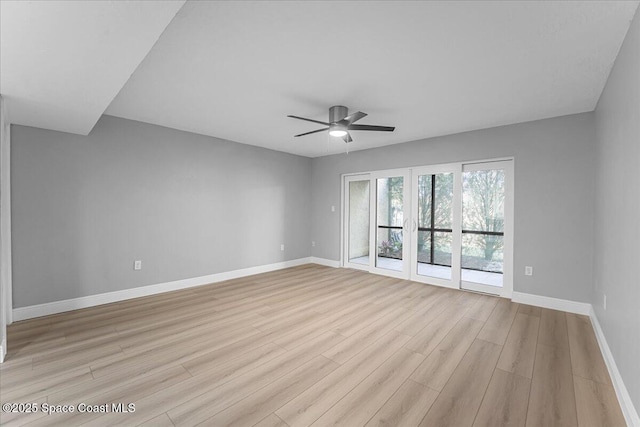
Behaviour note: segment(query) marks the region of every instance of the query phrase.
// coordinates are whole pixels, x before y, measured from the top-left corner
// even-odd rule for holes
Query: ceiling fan
[[[395,127],[385,126],[353,124],[367,115],[367,114],[359,111],[355,113],[348,115],[348,108],[344,106],[332,106],[329,110],[329,122],[324,122],[292,115],[288,115],[287,117],[303,120],[320,124],[328,127],[316,130],[296,135],[298,137],[328,130],[330,135],[336,137],[341,137],[347,143],[352,141],[349,131],[353,130],[364,131],[385,131],[390,132],[394,131]]]

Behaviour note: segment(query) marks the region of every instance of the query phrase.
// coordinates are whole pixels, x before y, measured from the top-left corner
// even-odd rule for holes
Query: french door
[[[454,288],[459,288],[460,278],[460,220],[460,164],[453,165],[441,165],[412,169],[412,235],[411,270],[410,279],[416,281]]]
[[[409,250],[408,215],[409,211],[404,202],[410,200],[409,185],[409,174],[407,170],[400,170],[348,176],[344,180],[345,189],[344,208],[344,266],[360,269],[399,278],[406,278],[409,264]]]
[[[512,238],[513,234],[512,207],[512,161],[507,161],[465,164],[462,169],[462,209],[461,274],[460,288],[505,296],[512,288]]]
[[[513,169],[512,161],[506,161],[440,165],[369,173],[344,177],[343,262],[344,266],[400,278],[452,288],[469,290],[511,297],[512,287],[512,249],[513,227],[512,215]]]
[[[371,183],[375,193],[371,197],[371,252],[374,256],[372,262],[370,271],[398,278],[406,278],[410,260],[409,256],[410,252],[409,213],[410,208],[407,204],[410,200],[410,193],[409,170],[396,170],[392,171],[379,172],[372,174]]]

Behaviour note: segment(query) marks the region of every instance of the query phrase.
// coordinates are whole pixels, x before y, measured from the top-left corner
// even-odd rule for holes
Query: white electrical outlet
[[[603,294],[603,307],[605,311],[607,307],[607,298],[606,294]]]
[[[282,251],[286,250],[285,249],[285,248],[284,244],[281,244],[280,249]]]
[[[528,276],[532,276],[533,274],[533,267],[531,266],[525,266],[525,275]]]
[[[315,247],[316,245],[315,241],[312,241],[311,244],[312,247]]]
[[[331,206],[331,212],[335,212],[335,206]]]
[[[134,270],[141,270],[142,268],[142,261],[140,260],[135,260],[134,263]]]

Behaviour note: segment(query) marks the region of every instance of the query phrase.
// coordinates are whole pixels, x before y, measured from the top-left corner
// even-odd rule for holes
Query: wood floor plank
[[[519,307],[519,304],[510,301],[505,299],[500,299],[496,305],[493,311],[485,323],[485,325],[478,335],[478,339],[491,342],[499,345],[503,345],[510,329]]]
[[[266,417],[254,426],[255,427],[289,427],[286,423],[274,414],[273,413]]]
[[[181,366],[177,366],[167,368],[148,374],[133,377],[124,382],[118,378],[114,379],[109,377],[105,377],[96,379],[92,379],[64,389],[54,393],[49,394],[47,403],[56,405],[76,403],[87,401],[97,395],[103,395],[112,391],[143,383],[154,382],[161,382],[164,388],[170,382],[174,380],[177,382],[191,377],[187,370]],[[151,390],[151,386],[148,386],[148,390]]]
[[[241,336],[244,331],[256,333],[259,331],[251,325],[256,319],[256,315],[249,313],[243,315],[233,316],[229,318],[221,319],[217,316],[213,317],[207,317],[208,322],[204,323],[190,323],[190,327],[188,330],[168,331],[163,335],[159,333],[140,336],[137,333],[134,340],[130,340],[126,343],[121,341],[120,345],[126,354],[131,355],[143,353],[147,351],[157,349],[160,345],[173,346],[186,346],[195,341],[204,341],[203,337],[216,336],[223,336],[234,335],[234,331],[241,330],[236,334]],[[133,338],[130,334],[128,338]]]
[[[369,421],[365,427],[384,427],[407,426],[417,426],[424,417],[438,396],[438,392],[423,385],[408,379],[373,417]]]
[[[366,310],[372,305],[368,302],[363,302],[352,304],[346,308],[331,314],[328,314],[314,321],[298,327],[292,328],[290,332],[283,332],[272,337],[273,342],[287,349],[292,349],[304,342],[310,335],[322,333],[327,330],[331,330],[338,325],[344,322],[348,322],[352,318],[359,315],[364,310]]]
[[[254,337],[250,337],[249,339],[237,342],[229,346],[213,351],[194,359],[185,362],[180,365],[184,367],[193,375],[200,375],[217,369],[224,364],[239,360],[269,360],[274,357],[284,354],[286,351],[275,344],[268,342],[263,343],[261,338],[257,338],[261,341],[253,344]]]
[[[351,427],[364,425],[400,387],[414,370],[424,359],[423,355],[405,349],[401,349],[392,356],[319,418],[313,425],[318,426],[330,425]]]
[[[407,335],[414,336],[422,331],[443,312],[452,305],[452,301],[444,298],[440,298],[442,303],[435,306],[426,312],[414,312],[414,314],[396,327],[397,331]],[[447,295],[443,295],[443,297]]]
[[[374,342],[393,330],[395,326],[404,320],[412,314],[401,307],[401,309],[379,319],[339,343],[335,347],[322,354],[325,356],[339,363],[344,363],[364,349],[368,343]]]
[[[34,359],[33,366],[33,371],[59,371],[84,365],[90,363],[95,363],[104,360],[110,360],[114,357],[124,356],[122,349],[117,345],[112,344],[110,345],[98,346],[92,349],[67,355],[61,357],[57,355],[50,360],[45,360],[38,363]]]
[[[574,375],[574,383],[576,399],[576,404],[578,420],[578,426],[583,427],[616,426],[624,426],[626,422],[618,403],[615,391],[611,385],[597,382]]]
[[[169,347],[160,344],[158,348],[147,348],[143,352],[129,355],[119,358],[99,362],[91,366],[92,372],[95,378],[107,375],[121,375],[126,371],[127,375],[131,375],[145,372],[152,368],[169,363],[180,364],[215,350],[252,336],[260,336],[260,331],[250,327],[231,331],[227,333],[203,339],[196,336],[188,340],[184,340],[177,344],[173,341]]]
[[[540,327],[538,343],[544,345],[558,347],[558,346],[569,347],[569,342],[566,315],[564,312],[544,308],[541,310]]]
[[[441,391],[475,339],[478,333],[483,326],[483,322],[465,317],[459,321],[449,333],[436,348],[414,372],[411,376],[411,379],[435,390]]]
[[[535,350],[538,337],[540,318],[534,316],[518,313],[515,318],[498,361],[497,367],[505,371],[520,375],[530,379],[532,377],[535,355]]]
[[[169,418],[166,413],[164,413],[156,417],[143,423],[138,425],[138,427],[174,427],[174,425]]]
[[[450,289],[427,285],[430,290],[422,295],[410,301],[406,301],[403,306],[414,311],[419,315],[424,314],[439,306],[448,304],[448,302],[457,298],[456,292]]]
[[[483,322],[487,320],[491,314],[500,298],[496,297],[482,296],[470,309],[470,310],[466,312],[465,316],[473,319],[483,321]]]
[[[287,374],[308,363],[312,360],[316,360],[315,363],[329,366],[324,357],[312,356],[311,352],[294,350],[272,360],[251,371],[228,382],[219,387],[201,394],[180,404],[171,409],[167,413],[176,426],[187,425],[195,425],[203,422],[212,416],[236,403]]]
[[[94,425],[250,425],[278,427],[337,424],[358,426],[472,425],[521,425],[526,412],[526,426],[620,424],[622,415],[590,323],[587,317],[517,304],[503,299],[351,270],[309,264],[197,287],[17,322],[7,327],[9,351],[0,369],[0,401],[101,404],[120,401],[137,405],[134,413],[36,414],[0,414],[1,425]]]
[[[496,426],[513,427],[525,427],[531,380],[525,377],[501,370],[497,368],[494,372],[473,425],[475,427],[492,427]]]
[[[385,361],[408,341],[409,337],[392,331],[347,362],[275,412],[278,416],[291,426],[307,426],[311,424]]]
[[[253,359],[237,358],[191,378],[135,401],[136,407],[145,408],[145,411],[138,411],[133,414],[113,414],[109,417],[104,416],[90,422],[86,425],[106,426],[141,423],[166,411],[173,420],[171,411],[176,410],[175,415],[179,418],[183,413],[187,421],[190,408],[199,408],[198,401],[203,401],[202,407],[207,407],[206,402],[219,400],[219,404],[228,406],[243,398],[288,372],[307,362],[335,344],[336,337],[343,338],[329,330],[322,336],[308,342],[298,348],[265,361],[255,354]]]
[[[475,418],[488,385],[490,381],[501,351],[501,346],[489,342],[476,339],[431,407],[419,426],[460,427],[471,426]],[[473,377],[473,381],[468,380]]]
[[[64,405],[73,405],[77,408],[81,404],[98,406],[113,403],[123,403],[127,404],[138,400],[143,397],[170,386],[192,378],[184,368],[178,367],[139,377],[133,378],[129,381],[118,386],[103,390],[96,387],[90,396],[81,396],[73,395],[69,398],[51,404]],[[76,411],[71,413],[52,414],[33,423],[31,427],[46,426],[53,424],[69,427],[82,425],[103,415],[103,413],[87,411]]]
[[[142,352],[146,349],[157,347],[160,340],[162,343],[179,342],[190,337],[207,334],[216,334],[218,331],[223,332],[248,327],[262,317],[252,313],[246,313],[242,315],[228,316],[221,313],[201,314],[194,318],[182,319],[178,324],[166,325],[162,324],[157,327],[131,330],[124,332],[119,332],[117,341],[119,345],[125,353],[130,354]]]
[[[538,344],[536,350],[536,355],[530,394],[529,404],[526,423],[527,426],[549,426],[568,427],[577,425],[573,377],[571,373],[571,361],[568,348],[562,347],[554,347]]]
[[[317,356],[316,358],[261,389],[235,404],[207,419],[204,424],[213,425],[227,425],[250,426],[255,424],[302,392],[337,368],[339,364],[328,359],[323,356]]]
[[[10,426],[18,427],[19,426],[26,425],[48,416],[45,412],[39,410],[35,412],[26,413],[22,412],[10,412],[0,411],[0,423],[3,427]],[[41,398],[28,400],[29,402],[35,404],[40,409],[42,404],[47,402],[46,396]],[[9,403],[8,401],[3,398],[1,403]],[[16,402],[9,402],[14,403]]]
[[[538,317],[540,317],[541,313],[541,309],[542,308],[524,304],[520,304],[519,308],[518,309],[518,313]]]
[[[566,314],[569,339],[572,369],[574,374],[595,381],[605,384],[611,385],[610,378],[589,318],[588,317],[574,314]]]
[[[435,349],[450,331],[464,315],[468,308],[454,304],[446,309],[426,327],[412,338],[409,342],[406,347],[411,350],[427,356]]]
[[[371,312],[367,313],[343,323],[334,329],[334,331],[348,337],[356,333],[371,324],[371,323],[388,315],[399,314],[405,313],[407,310],[401,307],[390,306],[382,308],[373,306]]]
[[[47,376],[33,381],[29,381],[18,385],[14,388],[10,389],[3,389],[1,397],[3,402],[27,402],[31,400],[36,400],[55,392],[87,381],[93,379],[90,369],[87,367],[81,367],[73,369],[56,372],[48,372]]]

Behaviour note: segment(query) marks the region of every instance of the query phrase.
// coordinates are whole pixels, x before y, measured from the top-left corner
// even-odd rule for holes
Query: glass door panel
[[[417,243],[417,260],[416,273],[422,276],[435,277],[450,280],[452,276],[452,232],[453,212],[452,208],[453,200],[453,172],[424,175],[418,175],[418,186]]]
[[[459,289],[460,205],[460,164],[446,164],[415,168],[412,172],[413,193],[412,198],[412,239],[411,268],[411,280]]]
[[[404,213],[404,176],[395,176],[376,179],[376,190],[377,194],[376,207],[376,257],[375,266],[386,270],[403,271],[404,227],[405,220]]]
[[[344,266],[357,269],[368,270],[371,264],[370,247],[371,197],[370,191],[371,179],[369,174],[346,176],[344,183],[344,230],[343,248],[344,256]]]
[[[465,165],[462,174],[462,236],[461,259],[461,288],[491,293],[500,294],[504,283],[504,269],[505,227],[506,185],[507,179],[505,162],[498,162],[490,164],[479,164]]]
[[[369,240],[370,232],[370,179],[364,180],[350,181],[348,189],[349,204],[348,221],[348,227],[349,231],[348,240],[348,262],[369,266],[370,263],[369,256],[369,250],[370,244]]]

